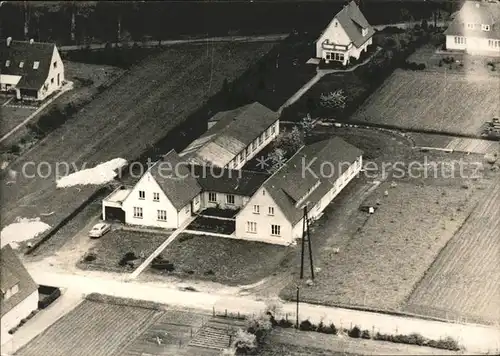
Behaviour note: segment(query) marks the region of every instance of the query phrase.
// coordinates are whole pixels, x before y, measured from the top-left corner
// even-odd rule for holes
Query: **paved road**
[[[55,270],[41,269],[36,263],[26,265],[29,271],[37,283],[67,288],[73,293],[80,293],[87,294],[95,292],[118,297],[152,301],[182,307],[200,309],[210,311],[214,308],[218,311],[238,312],[247,314],[258,313],[265,309],[265,302],[257,300],[244,296],[220,296],[214,293],[193,292],[171,289],[168,285],[159,283],[147,283],[127,282],[113,274],[87,272],[83,275],[73,275]],[[457,339],[470,352],[497,352],[500,348],[500,329],[470,324],[465,325],[439,322],[345,309],[313,305],[301,303],[299,313],[301,319],[309,318],[310,321],[317,323],[321,320],[325,322],[332,322],[340,326],[348,327],[352,324],[368,329],[374,327],[376,331],[384,333],[396,333],[408,334],[414,332],[420,332],[423,336],[435,339],[447,336],[451,336]],[[296,305],[292,303],[284,303],[283,312],[294,318]]]

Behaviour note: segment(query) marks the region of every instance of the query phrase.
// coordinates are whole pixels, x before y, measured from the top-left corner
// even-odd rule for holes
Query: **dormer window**
[[[23,68],[24,66],[24,61],[21,61],[19,64],[19,68]]]
[[[5,67],[9,67],[10,65],[10,60],[6,60],[5,65]]]
[[[366,36],[368,33],[368,29],[364,28],[362,30],[362,36]]]
[[[3,299],[6,300],[10,299],[12,296],[19,292],[19,285],[18,283],[11,287],[12,288],[7,289],[3,295]]]
[[[39,67],[40,62],[39,61],[35,61],[33,65],[33,69],[38,69]]]
[[[482,30],[485,31],[490,31],[490,25],[484,24],[482,26]]]

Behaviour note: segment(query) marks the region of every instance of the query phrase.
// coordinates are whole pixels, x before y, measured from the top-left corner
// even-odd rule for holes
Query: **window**
[[[334,21],[334,27],[338,27],[338,22],[336,21]]]
[[[253,213],[258,214],[260,213],[260,206],[258,205],[254,205],[253,208]]]
[[[332,59],[336,61],[343,61],[344,59],[344,54],[342,53],[337,53],[333,52],[332,55]]]
[[[7,300],[17,293],[19,292],[19,284],[17,283],[12,287],[6,290],[4,294],[3,295],[4,300]]]
[[[454,38],[455,44],[466,44],[466,39],[465,37],[461,37],[457,36]]]
[[[467,26],[468,29],[474,29],[474,24],[470,23],[468,23]]]
[[[268,215],[274,215],[274,207],[269,207],[268,210]]]
[[[256,141],[252,142],[252,150],[256,150],[257,146],[256,147],[256,142],[254,142]]]
[[[233,195],[228,194],[227,196],[226,194],[226,202],[229,204],[235,204],[235,196]]]
[[[257,139],[257,146],[260,146],[261,144],[261,139],[260,135]]]
[[[51,84],[55,83],[54,82],[54,78],[51,78]]]
[[[160,198],[160,194],[158,193],[153,193],[153,201],[158,202],[159,202]]]
[[[133,208],[134,212],[134,218],[141,218],[142,220],[143,216],[143,211],[142,207],[135,207]]]
[[[269,133],[267,129],[264,133],[264,140],[267,140],[269,136]]]
[[[24,66],[24,61],[21,61],[19,64],[19,68],[23,68]]]
[[[252,233],[256,233],[257,231],[257,223],[255,222],[248,221],[247,224],[247,232]]]
[[[33,64],[33,69],[38,69],[39,67],[40,62],[39,61],[35,61]]]
[[[239,159],[239,162],[242,163],[244,158],[243,159],[243,155],[241,154],[238,155]]]
[[[274,134],[276,130],[276,128],[274,124],[271,128],[271,134]]]
[[[157,220],[160,221],[167,221],[167,214],[166,210],[157,210]]]
[[[482,30],[485,31],[490,31],[490,25],[484,24],[482,26]]]
[[[144,198],[145,200],[145,191],[140,190],[139,193],[139,199],[143,200]]]
[[[5,67],[9,67],[10,65],[10,60],[6,60],[5,65]]]
[[[53,68],[57,68],[57,62],[53,62]]]
[[[368,33],[368,29],[364,28],[362,30],[362,36],[366,36]]]
[[[276,236],[280,236],[280,225],[271,225],[271,235]]]
[[[488,46],[493,48],[497,48],[500,47],[500,40],[488,40]]]
[[[185,213],[189,213],[190,211],[190,205],[187,205],[185,209]]]
[[[216,202],[217,200],[217,194],[212,192],[210,192],[208,196],[209,203],[210,202]]]

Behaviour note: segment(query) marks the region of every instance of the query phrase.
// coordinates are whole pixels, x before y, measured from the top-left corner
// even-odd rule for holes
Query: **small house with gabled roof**
[[[17,326],[21,320],[27,317],[30,313],[38,308],[39,295],[38,292],[38,286],[28,272],[15,252],[9,244],[0,249],[1,283],[1,339],[6,341],[9,337],[8,331]]]
[[[5,93],[10,92],[15,92],[17,99],[36,101],[42,101],[57,90],[61,88],[65,80],[64,66],[58,50],[55,44],[36,42],[32,40],[28,41],[16,41],[9,37],[0,46],[0,91]]]
[[[361,11],[355,1],[351,1],[348,5],[344,6],[340,12],[338,12],[320,36],[316,42],[316,58],[323,59],[327,62],[334,61],[340,62],[344,65],[348,64],[351,57],[358,59],[363,51],[367,51],[368,46],[372,44],[372,38],[375,32],[374,28],[370,25]]]

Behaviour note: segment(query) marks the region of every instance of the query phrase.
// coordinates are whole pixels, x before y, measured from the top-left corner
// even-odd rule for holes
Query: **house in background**
[[[188,162],[199,165],[212,165],[232,169],[240,169],[279,134],[279,114],[256,102],[255,102],[235,109],[218,113],[209,121],[209,129],[178,155]]]
[[[8,331],[17,326],[21,320],[29,316],[30,313],[38,308],[39,295],[37,285],[28,272],[15,252],[8,243],[0,250],[1,282],[1,339],[3,343],[10,338]]]
[[[32,40],[28,41],[14,41],[10,36],[0,47],[0,92],[7,92],[15,91],[17,99],[36,101],[42,101],[54,92],[61,88],[65,79],[64,72],[64,66],[56,45],[51,43],[39,43]]]
[[[465,51],[472,54],[485,55],[500,55],[500,1],[492,0],[484,0],[482,1],[466,1],[445,32],[446,38],[446,49]]]
[[[351,1],[348,5],[344,6],[342,10],[338,12],[316,42],[316,58],[323,59],[327,62],[334,61],[340,62],[344,65],[348,64],[351,57],[358,59],[363,51],[367,52],[367,47],[373,43],[372,38],[375,32],[374,28],[370,25],[362,13],[355,1]]]
[[[309,219],[314,220],[319,218],[326,207],[360,171],[362,167],[362,151],[339,138],[328,139],[303,147],[282,167],[271,176],[256,192],[236,217],[236,237],[243,239],[254,240],[277,244],[290,244],[296,239],[302,237],[303,227],[303,209],[307,206]]]

